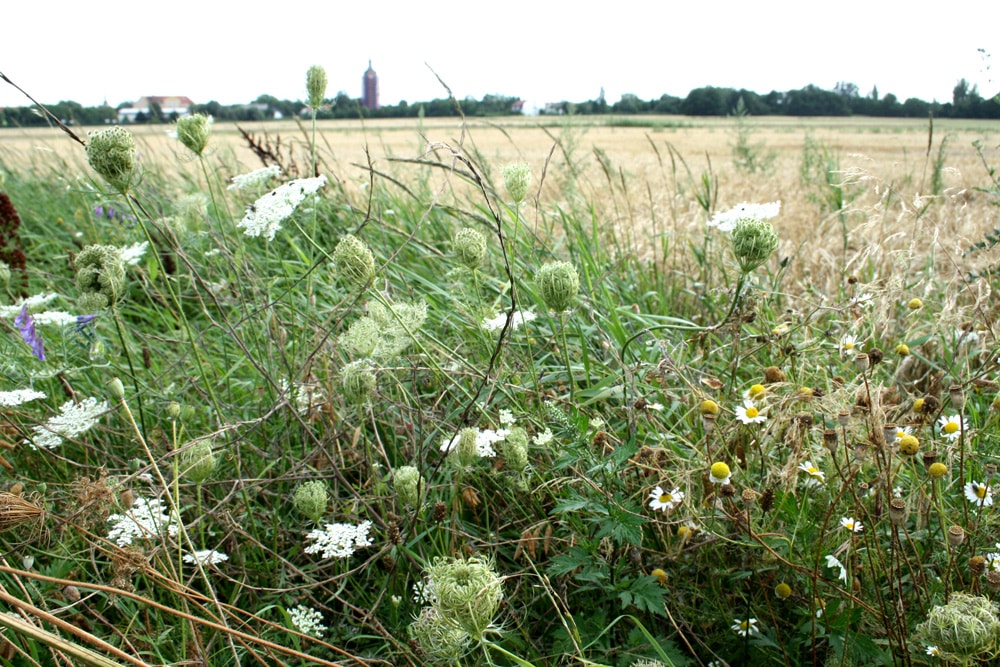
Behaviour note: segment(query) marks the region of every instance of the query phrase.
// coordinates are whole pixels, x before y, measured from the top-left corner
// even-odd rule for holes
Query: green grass
[[[48,396],[4,411],[7,504],[45,509],[43,518],[6,520],[0,583],[36,629],[10,624],[3,664],[57,664],[61,641],[81,646],[81,665],[100,653],[120,664],[406,664],[631,665],[642,659],[667,664],[931,664],[919,626],[954,591],[994,597],[993,557],[1000,534],[994,508],[965,500],[965,484],[996,481],[996,353],[989,279],[956,279],[933,254],[888,260],[857,250],[875,223],[909,231],[928,209],[885,222],[885,200],[856,185],[830,208],[832,157],[807,145],[796,201],[783,207],[819,217],[855,205],[833,236],[842,274],[813,261],[823,248],[785,246],[743,280],[725,233],[705,228],[729,176],[709,166],[701,186],[672,146],[674,200],[651,221],[641,211],[654,192],[579,136],[563,133],[563,165],[550,164],[545,199],[509,203],[496,165],[472,154],[395,162],[367,175],[317,152],[330,181],[283,222],[273,241],[243,236],[235,223],[280,180],[251,192],[225,189],[232,174],[205,161],[201,179],[177,178],[163,160],[149,165],[128,198],[107,191],[98,176],[70,162],[0,169],[22,225],[1,238],[24,249],[27,272],[13,274],[2,303],[18,307],[22,297],[52,291],[56,299],[37,310],[80,314],[74,259],[86,246],[152,242],[113,304],[89,324],[37,325],[47,360],[34,358],[10,315],[1,341],[4,391],[32,388]],[[492,572],[473,600],[498,586],[502,601],[485,607],[485,622],[448,621],[442,581],[434,630],[458,639],[438,655],[411,639],[411,625],[426,604],[413,591],[445,558],[471,558]],[[110,404],[94,426],[51,449],[31,447],[34,431],[68,402],[92,397]],[[124,548],[107,539],[110,514],[126,514],[137,498],[160,499],[165,521]],[[371,523],[369,544],[340,559],[307,552],[309,531],[324,525]],[[567,313],[549,313],[534,275],[552,259],[573,263],[581,286]],[[509,429],[523,427],[527,445],[496,439],[492,458],[441,451],[463,429]],[[332,260],[338,241],[349,233],[364,241],[377,266],[373,280],[353,285]],[[474,228],[488,240],[486,261],[474,270],[456,263],[451,239],[461,228]],[[320,612],[323,638],[295,633],[289,611],[300,605]],[[369,365],[375,381],[343,373],[376,336],[388,337]],[[481,322],[511,309],[538,316],[519,327],[488,332]],[[304,483],[320,481],[328,494],[311,512],[292,499]],[[736,415],[752,387],[764,422],[743,424]],[[229,559],[203,568],[182,559],[194,550],[218,550]],[[667,512],[649,507],[656,486],[685,497]],[[911,429],[919,442],[917,455],[902,454],[892,424]],[[394,472],[406,465],[420,470],[420,487],[399,491]],[[968,421],[952,440],[934,423],[957,413]],[[731,484],[712,483],[708,470],[718,461],[730,466]],[[202,209],[181,211],[183,196],[203,194]],[[940,225],[959,209],[932,201]],[[214,467],[189,452],[210,442]],[[947,468],[942,478],[930,477],[931,451]],[[995,658],[998,638],[968,661]],[[124,212],[122,219],[94,215],[97,204]],[[743,636],[731,627],[752,618],[755,631]],[[427,306],[423,321],[400,304]],[[687,187],[678,185],[676,161],[687,169]],[[849,517],[865,526],[854,534],[841,525]],[[722,192],[726,202],[749,198],[742,191]],[[951,526],[962,527],[964,541],[948,540]],[[43,610],[78,629],[54,625]]]

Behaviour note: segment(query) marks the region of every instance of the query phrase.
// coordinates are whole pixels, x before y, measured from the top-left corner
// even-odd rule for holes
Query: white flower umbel
[[[776,217],[780,210],[780,201],[761,204],[754,204],[743,202],[737,205],[728,211],[716,213],[708,223],[708,227],[712,227],[724,232],[731,232],[735,227],[738,220],[744,219],[767,220]]]
[[[192,553],[188,553],[183,556],[184,562],[191,563],[199,563],[202,565],[214,565],[228,560],[229,556],[225,553],[213,550],[199,550]]]
[[[352,556],[356,549],[372,545],[372,541],[368,534],[372,525],[371,521],[366,520],[356,526],[344,523],[328,524],[322,529],[314,529],[307,534],[306,538],[316,542],[306,547],[305,552],[311,554],[321,552],[324,559],[333,558],[346,558]]]
[[[100,417],[109,410],[109,404],[105,401],[98,402],[96,398],[90,397],[77,404],[70,400],[61,406],[59,415],[52,417],[45,424],[33,426],[31,439],[24,441],[36,448],[54,448],[60,445],[64,438],[73,438],[85,432],[94,426]]]
[[[123,263],[127,266],[136,266],[145,254],[149,246],[148,241],[142,241],[126,246],[120,248]]]
[[[17,390],[0,392],[0,407],[14,407],[33,400],[47,398],[45,393],[29,389],[21,389]]]
[[[504,440],[510,432],[508,429],[500,429],[496,430],[486,429],[479,429],[476,438],[477,455],[482,458],[492,458],[496,457],[496,452],[493,445]],[[442,442],[440,449],[443,453],[448,454],[452,452],[458,445],[461,435],[457,434],[450,438],[445,438]]]
[[[290,620],[297,630],[303,634],[318,638],[321,638],[327,629],[322,623],[322,614],[317,610],[301,605],[288,610]]]
[[[326,176],[322,175],[316,178],[296,179],[282,185],[261,197],[249,207],[243,219],[236,226],[244,230],[245,235],[253,237],[264,236],[269,241],[273,240],[276,232],[281,228],[281,223],[291,215],[307,195],[313,194],[327,182]]]
[[[33,322],[38,325],[48,325],[65,326],[77,324],[79,320],[78,316],[72,315],[64,311],[45,311],[32,315]]]
[[[484,318],[482,325],[483,329],[490,332],[494,332],[502,330],[507,320],[507,312],[502,311],[492,318]],[[516,311],[511,318],[511,330],[515,330],[523,324],[533,321],[537,317],[536,314],[530,311]]]
[[[177,535],[178,529],[177,521],[166,512],[159,499],[148,500],[138,496],[134,501],[132,507],[124,514],[115,514],[108,517],[107,521],[112,527],[108,534],[107,538],[114,541],[121,547],[129,546],[136,540],[146,540],[166,534],[172,537]]]
[[[543,446],[547,445],[552,441],[554,436],[550,428],[546,428],[544,431],[535,435],[532,440],[535,444],[539,446]]]
[[[7,318],[15,318],[21,311],[23,306],[27,305],[27,309],[30,313],[34,313],[43,308],[59,297],[56,293],[42,293],[26,298],[14,305],[6,306],[0,306],[0,317]]]
[[[266,183],[272,178],[278,177],[281,173],[281,169],[276,164],[268,167],[263,168],[244,174],[238,175],[232,178],[232,183],[228,186],[227,190],[240,190],[257,187]]]

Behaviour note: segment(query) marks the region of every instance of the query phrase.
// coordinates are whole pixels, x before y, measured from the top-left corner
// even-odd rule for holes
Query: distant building
[[[363,77],[362,105],[369,109],[379,109],[379,99],[378,76],[372,68],[371,62],[369,59],[369,65]]]
[[[194,102],[186,96],[143,96],[130,107],[123,107],[118,110],[118,122],[134,122],[141,113],[145,119],[151,116],[151,109],[154,104],[158,106],[165,120],[174,115],[181,117],[189,115]]]

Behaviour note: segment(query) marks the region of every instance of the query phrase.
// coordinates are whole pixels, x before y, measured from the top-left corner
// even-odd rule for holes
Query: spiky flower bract
[[[313,65],[308,68],[306,78],[306,86],[309,106],[315,109],[319,108],[323,103],[328,83],[327,75],[324,68],[318,65]]]
[[[92,168],[117,191],[123,194],[127,193],[137,178],[136,147],[134,138],[130,132],[122,127],[115,126],[110,128],[92,132],[88,136],[89,140],[86,147],[88,161]]]
[[[207,145],[210,133],[210,119],[202,114],[194,114],[178,119],[176,126],[177,137],[181,143],[196,155],[201,156]]]
[[[340,279],[354,288],[365,288],[375,275],[375,262],[371,250],[356,236],[349,234],[341,238],[334,250],[333,261]]]
[[[464,558],[437,558],[427,569],[428,578],[432,584],[436,600],[434,607],[443,618],[465,631],[469,636],[478,641],[494,621],[503,597],[501,581],[491,560],[479,557]]]
[[[576,269],[571,263],[563,261],[547,262],[540,268],[535,276],[535,283],[544,302],[551,311],[562,312],[570,309],[579,290],[579,277]]]
[[[293,497],[293,504],[297,512],[318,523],[321,518],[325,514],[329,497],[327,488],[325,483],[319,480],[312,480],[304,483],[297,488]]]
[[[998,618],[996,605],[985,597],[958,592],[952,594],[946,604],[935,606],[929,613],[927,619],[916,627],[916,637],[925,644],[937,647],[942,653],[960,664],[969,664],[975,659],[982,658],[993,653],[1000,637],[1000,618]]]
[[[464,228],[457,232],[453,240],[453,251],[457,261],[466,268],[473,270],[478,269],[485,261],[487,250],[487,243],[485,237],[477,230],[470,228]]]
[[[731,240],[733,252],[743,273],[749,273],[765,263],[778,247],[778,236],[772,224],[766,220],[750,219],[745,218],[737,221],[732,233]]]

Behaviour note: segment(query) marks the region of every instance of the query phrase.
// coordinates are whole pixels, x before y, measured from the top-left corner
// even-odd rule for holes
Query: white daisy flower
[[[751,636],[760,632],[758,622],[756,618],[749,618],[745,620],[734,619],[734,623],[731,627],[739,636],[744,637]]]
[[[987,507],[993,504],[992,492],[987,484],[979,482],[972,481],[965,485],[965,496],[970,502],[983,507]]]
[[[649,497],[650,498],[649,507],[654,510],[670,511],[677,507],[683,500],[685,495],[678,487],[669,492],[665,492],[662,487],[658,485],[650,492]]]
[[[941,437],[951,440],[955,440],[964,432],[968,430],[968,422],[963,416],[956,414],[949,416],[942,415],[937,423]]]
[[[930,656],[940,656],[941,652],[937,646],[930,645],[926,647],[926,654]]]
[[[901,426],[896,429],[895,440],[895,444],[898,445],[900,440],[906,435],[912,435],[913,428],[909,426]]]
[[[862,350],[863,344],[856,336],[849,334],[845,334],[842,338],[839,345],[839,350],[842,356]]]
[[[853,517],[843,517],[840,522],[843,527],[850,532],[857,533],[863,531],[863,525],[860,521],[856,521]]]
[[[737,419],[744,424],[763,423],[766,421],[766,417],[757,406],[755,402],[751,399],[746,399],[743,406],[738,406],[735,410]]]
[[[832,554],[825,556],[827,568],[834,569],[839,569],[838,579],[839,579],[846,583],[847,581],[847,572],[846,568],[842,562]]]
[[[825,473],[821,471],[810,461],[807,461],[797,467],[802,471],[806,472],[809,477],[807,479],[808,483],[814,486],[818,486],[825,482]]]

